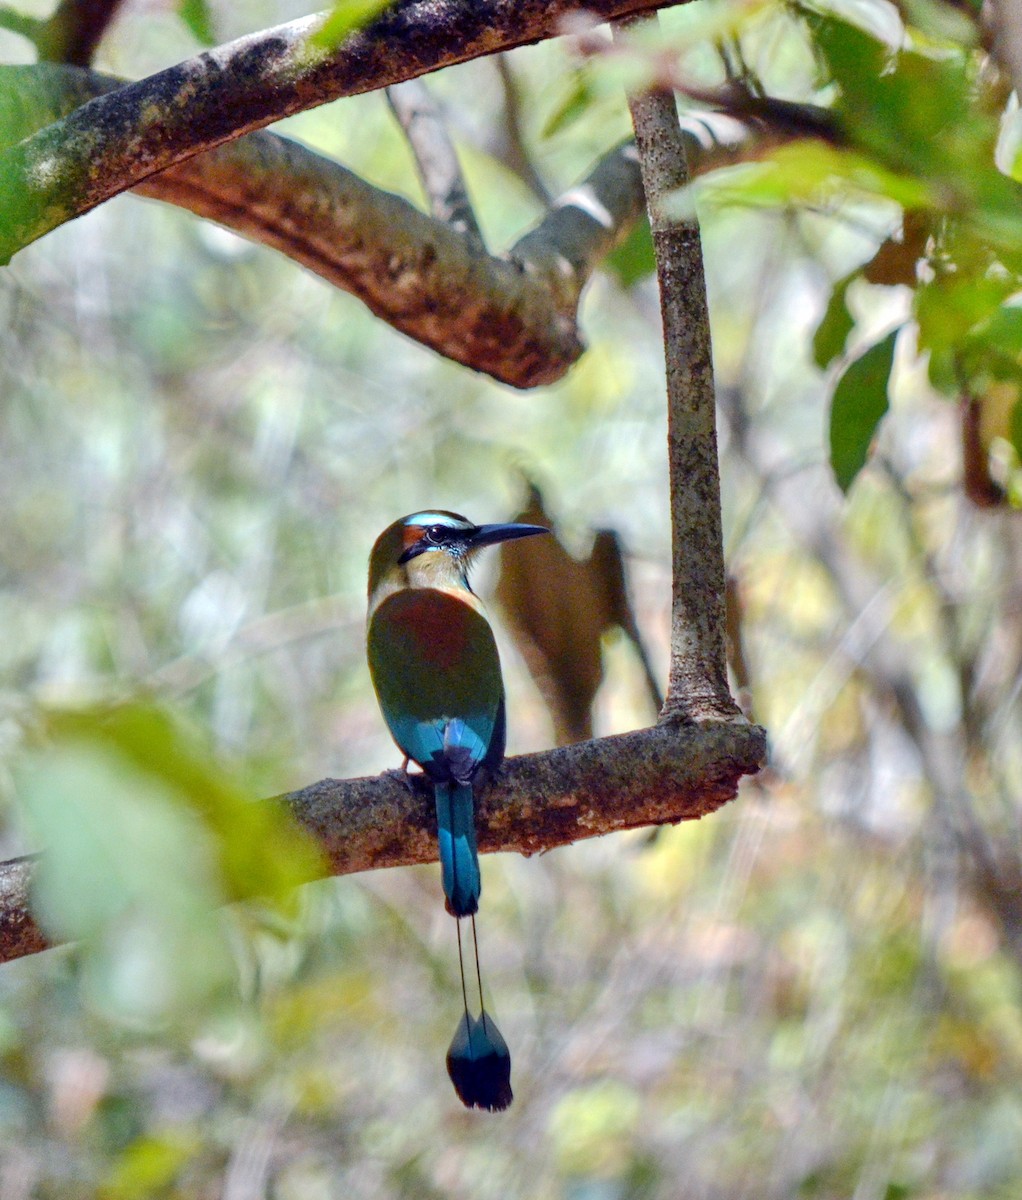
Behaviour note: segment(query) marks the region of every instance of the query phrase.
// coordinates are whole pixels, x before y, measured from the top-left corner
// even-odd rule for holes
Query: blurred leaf
[[[650,226],[647,216],[643,215],[641,219],[635,222],[626,238],[603,261],[603,267],[616,275],[623,287],[630,288],[656,270],[656,261]]]
[[[572,74],[569,86],[548,116],[539,133],[542,138],[549,138],[565,129],[581,117],[596,98],[587,71],[577,70]]]
[[[924,210],[910,210],[904,212],[901,228],[897,235],[886,238],[872,258],[862,269],[863,277],[871,284],[889,286],[902,285],[913,287],[917,280],[917,267],[920,259],[924,257],[933,222],[930,214]]]
[[[592,737],[592,707],[604,676],[602,638],[611,628],[620,627],[635,646],[644,670],[654,709],[659,709],[662,702],[628,597],[623,558],[618,537],[611,529],[597,531],[589,558],[580,561],[569,553],[556,535],[528,540],[515,548],[519,553],[501,553],[496,596],[528,667],[550,711],[558,744],[568,744]],[[554,527],[538,488],[530,484],[530,503],[514,520]],[[534,582],[540,578],[547,582],[540,590]]]
[[[888,406],[888,388],[898,330],[894,330],[848,366],[836,386],[831,407],[830,434],[831,463],[838,485],[846,493],[866,461],[875,431]]]
[[[995,274],[979,269],[944,271],[916,290],[914,309],[919,325],[919,349],[944,350],[957,346],[978,326],[985,322],[992,341],[1004,340],[1007,347],[1015,333],[1016,315],[1006,306],[1001,315],[998,311],[1003,302],[1016,288],[1016,282],[1000,271]]]
[[[813,140],[804,140],[783,146],[762,157],[759,161],[726,168],[701,177],[695,184],[700,193],[718,202],[777,207],[796,203],[819,204],[851,199],[849,193],[895,201],[904,207],[932,206],[934,198],[926,181],[909,175],[895,173],[864,154]],[[686,188],[670,199],[669,211],[684,213],[690,203]]]
[[[37,891],[40,915],[48,930],[61,938],[78,939],[96,935],[133,910],[191,911],[197,905],[210,909],[224,901],[199,823],[184,810],[171,790],[152,775],[141,771],[110,748],[78,742],[35,755],[19,770],[19,800],[36,844],[45,848],[37,871]]]
[[[175,793],[201,821],[211,835],[228,900],[258,897],[284,900],[296,886],[324,874],[317,848],[279,803],[256,800],[233,781],[203,748],[198,736],[164,710],[142,705],[128,705],[107,710],[57,713],[51,717],[50,728],[57,740],[80,740],[106,748]]]
[[[216,44],[216,39],[213,27],[211,14],[206,0],[179,0],[177,10],[179,15],[199,43],[205,46],[212,46]]]
[[[813,341],[813,357],[818,367],[824,369],[844,352],[847,339],[855,324],[853,316],[847,306],[846,298],[848,288],[854,277],[854,273],[840,280],[835,284],[823,316],[814,334]]]
[[[322,25],[310,38],[312,44],[322,50],[330,51],[334,49],[351,34],[370,24],[385,10],[390,6],[392,0],[337,0]]]
[[[183,1167],[196,1152],[200,1144],[199,1139],[176,1133],[157,1136],[143,1136],[126,1147],[115,1161],[113,1169],[99,1191],[99,1200],[148,1200],[173,1182]]]
[[[18,792],[22,816],[35,843],[43,847],[33,887],[33,903],[42,926],[56,939],[83,940],[87,978],[95,1001],[121,1019],[149,1022],[188,1008],[221,989],[234,976],[230,956],[215,910],[225,899],[217,877],[213,848],[198,819],[182,805],[174,789],[130,762],[114,748],[77,739],[31,756],[18,772]]]

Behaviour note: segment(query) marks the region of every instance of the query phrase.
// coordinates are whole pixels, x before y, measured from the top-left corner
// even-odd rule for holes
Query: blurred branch
[[[993,35],[993,51],[995,56],[1006,71],[1018,96],[1022,101],[1022,11],[1017,0],[989,0],[988,8]]]
[[[495,156],[520,178],[540,200],[548,204],[552,197],[543,180],[536,169],[526,147],[522,127],[522,110],[520,89],[507,54],[497,54],[493,60],[502,86],[504,119],[499,138],[500,143],[494,152]]]
[[[100,41],[123,0],[63,0],[51,16],[45,19],[28,16],[5,5],[0,8],[0,27],[23,36],[34,44],[40,61],[58,62],[78,66],[88,66]]]
[[[476,819],[479,850],[486,852],[515,852],[528,855],[610,832],[703,817],[734,798],[741,776],[757,772],[766,754],[766,734],[757,726],[711,721],[679,727],[659,727],[506,760],[496,780],[487,788]],[[321,844],[333,875],[437,861],[435,810],[431,794],[408,787],[397,771],[377,777],[346,780],[327,779],[278,799],[286,803],[296,820]],[[30,915],[29,898],[33,858],[27,857],[0,864],[0,963],[45,949],[47,942]]]
[[[932,590],[942,625],[943,643],[959,678],[962,720],[946,730],[935,729],[927,719],[905,643],[892,631],[889,609],[874,602],[890,585],[855,558],[842,538],[835,535],[834,507],[837,503],[830,478],[818,489],[811,489],[804,478],[781,478],[770,473],[762,458],[765,449],[758,439],[741,436],[730,439],[731,451],[740,459],[743,470],[769,499],[784,524],[823,568],[851,624],[858,625],[856,666],[868,666],[868,680],[874,692],[892,705],[917,755],[920,771],[933,799],[935,822],[948,830],[962,858],[964,876],[976,901],[995,919],[1005,947],[1022,966],[1022,862],[1013,848],[999,843],[982,826],[975,810],[968,775],[971,766],[986,757],[978,714],[973,709],[973,662],[962,646],[956,601],[942,585],[939,571],[911,528],[907,530],[925,581]],[[741,429],[748,421],[743,391],[736,388],[727,395],[734,429]],[[908,514],[911,498],[895,471],[887,473]]]
[[[472,208],[454,147],[440,113],[425,84],[419,79],[413,79],[387,88],[387,96],[389,103],[404,131],[415,158],[421,180],[433,217],[447,224],[466,238],[477,252],[485,252],[484,241]]]
[[[710,716],[726,719],[743,719],[729,692],[725,656],[725,589],[711,337],[698,223],[676,219],[666,212],[664,201],[689,181],[685,147],[673,92],[657,90],[629,99],[656,255],[664,330],[668,411],[668,443],[673,549],[673,590],[670,676],[662,720],[676,720]],[[624,26],[615,25],[615,40],[621,42]]]
[[[4,4],[0,9],[0,28],[19,35],[35,43],[45,22],[38,18],[27,15]]]
[[[62,0],[51,17],[42,23],[34,39],[40,59],[80,66],[88,66],[102,38],[123,0]]]
[[[323,16],[309,17],[241,38],[99,97],[0,155],[0,261],[8,261],[13,254],[51,230],[163,170],[284,117],[345,96],[376,90],[442,67],[558,35],[564,17],[580,8],[576,0],[450,0],[408,0],[385,10],[374,22],[350,35],[333,52],[319,53],[309,39],[321,27]],[[584,8],[596,19],[607,19],[679,2],[675,0],[588,0]]]
[[[1007,504],[1007,493],[990,475],[989,452],[982,438],[982,403],[978,397],[965,393],[959,401],[962,459],[962,485],[964,494],[978,508],[994,508]]]

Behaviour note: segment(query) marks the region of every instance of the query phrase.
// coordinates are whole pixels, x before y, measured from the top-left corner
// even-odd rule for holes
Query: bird
[[[484,1001],[476,924],[481,888],[475,825],[475,800],[504,758],[506,726],[504,689],[496,641],[482,604],[469,583],[469,569],[481,548],[502,542],[549,532],[547,527],[515,523],[476,525],[461,515],[444,509],[416,512],[394,522],[379,535],[370,554],[368,582],[367,657],[371,678],[385,722],[405,761],[417,763],[434,793],[444,904],[456,921],[463,1012],[448,1051],[446,1069],[464,1106],[500,1112],[512,1103],[510,1052]],[[460,921],[471,918],[480,1016],[469,1011]]]

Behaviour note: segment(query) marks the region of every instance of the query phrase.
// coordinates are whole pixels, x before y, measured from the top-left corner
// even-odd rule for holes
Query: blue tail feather
[[[459,1022],[447,1056],[448,1073],[459,1097],[466,1106],[501,1112],[509,1106],[513,1098],[510,1081],[511,1061],[507,1046],[492,1018],[484,1009],[479,1019],[474,1018],[466,1011]]]
[[[469,782],[435,783],[439,850],[442,872],[442,882],[448,910],[456,917],[470,916],[477,911],[481,888],[481,880],[476,841],[473,788]]]

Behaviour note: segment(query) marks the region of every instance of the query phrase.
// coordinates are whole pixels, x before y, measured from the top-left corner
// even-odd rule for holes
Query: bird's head
[[[411,514],[393,523],[378,538],[371,553],[369,568],[369,594],[371,599],[385,582],[400,587],[450,587],[467,586],[467,570],[474,556],[481,548],[507,540],[549,532],[545,527],[513,523],[476,525],[460,514],[442,510],[433,510]]]

